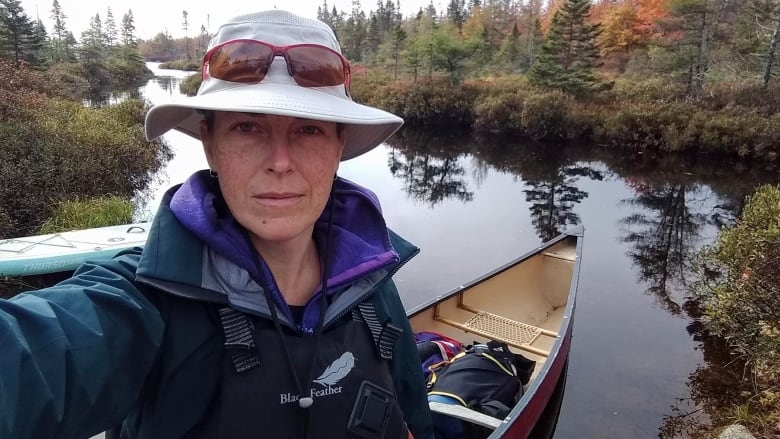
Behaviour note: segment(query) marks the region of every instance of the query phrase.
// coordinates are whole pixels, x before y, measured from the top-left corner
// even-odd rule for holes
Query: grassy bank
[[[466,81],[454,87],[446,77],[412,81],[393,81],[381,73],[365,72],[354,77],[352,93],[356,100],[381,107],[400,115],[410,124],[433,126],[460,126],[492,132],[510,134],[546,142],[572,141],[593,143],[605,147],[632,151],[689,152],[730,155],[776,163],[780,161],[780,86],[776,85],[765,89],[749,84],[718,84],[707,90],[706,97],[695,100],[686,97],[683,89],[660,79],[624,78],[614,83],[612,88],[586,98],[578,98],[561,92],[541,89],[530,85],[524,76],[519,75]]]
[[[168,148],[159,142],[146,142],[143,131],[143,120],[148,104],[139,100],[126,100],[120,104],[101,108],[89,108],[63,94],[66,87],[50,74],[17,67],[3,61],[0,65],[0,154],[3,158],[0,167],[0,238],[28,235],[36,232],[52,215],[57,205],[65,200],[98,198],[111,195],[126,198],[132,197],[134,192],[146,186],[150,178],[150,172],[160,167],[170,156]]]
[[[736,386],[741,390],[729,406],[713,420],[716,425],[726,425],[737,421],[757,432],[766,432],[767,437],[776,437],[780,432],[780,343],[780,186],[761,186],[748,201],[736,225],[721,232],[716,243],[703,252],[701,268],[703,277],[696,290],[697,298],[703,305],[705,322],[709,331],[725,340],[736,359],[735,364],[744,366],[733,375],[742,378]]]
[[[190,61],[184,60],[177,60],[161,63],[159,66],[160,69],[168,69],[188,71],[200,71],[201,66],[199,61],[191,60]]]

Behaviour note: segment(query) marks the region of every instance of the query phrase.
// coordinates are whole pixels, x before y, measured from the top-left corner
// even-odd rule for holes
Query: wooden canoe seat
[[[487,428],[494,429],[498,427],[501,424],[502,420],[490,416],[463,406],[455,404],[449,404],[433,401],[429,401],[429,407],[432,412],[444,414],[452,417],[470,422]]]
[[[472,308],[460,302],[458,308],[471,312],[473,316],[465,322],[459,322],[440,316],[436,308],[435,313],[435,320],[474,334],[490,339],[498,340],[523,350],[545,357],[549,356],[549,351],[538,348],[530,345],[540,336],[557,337],[558,333],[520,322],[485,311]]]

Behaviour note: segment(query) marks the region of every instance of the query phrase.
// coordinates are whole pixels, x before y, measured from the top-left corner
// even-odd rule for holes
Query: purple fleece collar
[[[328,282],[329,293],[349,284],[371,272],[388,266],[399,258],[392,246],[377,197],[371,191],[345,179],[337,178],[335,182],[332,239],[329,251],[331,255]],[[222,197],[217,180],[209,176],[208,171],[199,171],[186,180],[173,196],[170,203],[171,212],[185,227],[221,255],[243,268],[264,288],[269,288],[281,309],[289,312],[270,271],[261,257],[262,276],[254,260],[254,251],[249,242],[242,227],[234,220]],[[320,252],[324,251],[328,226],[329,206],[316,222],[314,234]],[[313,312],[312,305],[317,308],[319,303],[316,293],[307,306],[304,319]],[[267,279],[268,285],[263,285],[262,279]]]

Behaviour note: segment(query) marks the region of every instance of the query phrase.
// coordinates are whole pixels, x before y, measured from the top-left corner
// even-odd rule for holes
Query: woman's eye
[[[242,123],[237,123],[234,128],[238,131],[246,133],[252,132],[256,130],[255,124],[248,122],[240,122]]]
[[[302,126],[300,129],[302,133],[307,134],[313,135],[314,134],[318,134],[323,132],[319,127],[311,125],[305,125],[307,126]]]

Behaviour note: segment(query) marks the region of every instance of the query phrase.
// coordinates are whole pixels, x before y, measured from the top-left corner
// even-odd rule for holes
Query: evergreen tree
[[[329,25],[333,30],[333,24],[331,19],[331,15],[327,4],[327,0],[323,0],[323,5],[318,7],[317,12],[317,19]],[[335,33],[335,28],[334,31]]]
[[[38,19],[33,26],[33,36],[31,42],[31,51],[30,64],[37,66],[43,66],[51,60],[51,48],[49,36],[42,21]]]
[[[34,65],[38,65],[40,61],[37,56],[39,48],[34,25],[23,9],[20,0],[0,0],[0,30],[2,30],[2,34],[0,34],[0,57],[13,59],[15,63],[27,62]]]
[[[51,41],[52,49],[52,59],[55,63],[69,60],[69,53],[72,53],[72,46],[68,47],[68,31],[66,27],[66,16],[62,10],[58,0],[53,0],[51,15],[53,25]]]
[[[737,21],[733,13],[736,6],[728,0],[669,0],[666,6],[670,14],[655,23],[664,35],[674,35],[674,38],[665,38],[656,40],[657,47],[654,53],[654,62],[663,72],[679,75],[686,86],[687,95],[694,97],[701,96],[705,81],[711,70],[723,61],[721,53],[729,52],[728,45],[729,41],[734,39],[732,22]],[[745,65],[745,60],[739,63]]]
[[[188,62],[191,59],[189,42],[188,33],[189,26],[188,13],[185,9],[182,13],[183,20],[182,24],[182,28],[184,32],[185,46],[185,58]]]
[[[203,26],[202,24],[198,38],[198,50],[201,55],[205,54],[210,38],[210,36],[204,24]]]
[[[79,60],[85,71],[87,79],[92,89],[95,90],[110,83],[110,75],[107,70],[106,66],[107,54],[105,43],[106,39],[103,30],[102,21],[98,13],[90,20],[90,26],[86,31],[82,32],[81,39],[81,45],[79,55]]]
[[[118,32],[115,20],[110,7],[108,7],[107,10],[105,22],[105,32],[104,34],[105,38],[106,46],[111,47],[115,46],[118,41]]]
[[[554,14],[551,25],[539,54],[529,72],[529,81],[539,86],[560,89],[571,93],[582,94],[598,90],[601,86],[594,73],[600,57],[597,42],[600,31],[599,24],[589,24],[587,21],[591,5],[589,0],[567,0],[565,4]]]
[[[780,11],[777,12],[776,24],[765,55],[764,70],[762,77],[762,87],[766,88],[772,75],[777,49],[780,44]]]
[[[447,8],[447,15],[449,19],[454,23],[457,28],[459,34],[462,34],[462,29],[467,17],[467,13],[465,5],[465,0],[451,0]]]
[[[496,55],[495,64],[499,66],[506,71],[510,73],[513,73],[521,69],[524,60],[521,58],[521,50],[520,33],[516,22],[515,23],[510,34],[504,40]]]
[[[127,46],[135,47],[137,45],[137,41],[135,35],[135,28],[133,15],[132,10],[128,10],[128,12],[124,14],[122,21],[121,30],[122,43]]]
[[[400,23],[397,23],[395,29],[393,33],[392,46],[392,57],[394,61],[393,67],[394,73],[394,79],[398,78],[399,61],[407,35]]]

